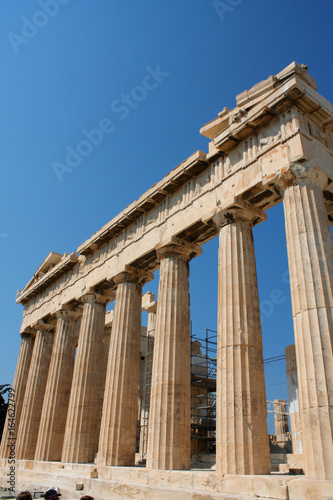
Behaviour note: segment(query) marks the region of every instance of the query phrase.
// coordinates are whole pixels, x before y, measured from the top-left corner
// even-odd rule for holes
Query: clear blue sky
[[[20,343],[19,331],[22,318],[22,307],[15,304],[16,289],[22,289],[50,251],[70,252],[182,161],[198,149],[208,152],[208,140],[199,134],[200,127],[215,117],[224,106],[234,107],[237,94],[282,69],[293,61],[309,64],[309,73],[316,79],[319,93],[333,102],[332,29],[333,4],[331,0],[316,2],[310,0],[226,0],[218,13],[212,0],[133,1],[41,0],[0,0],[0,88],[1,110],[0,127],[1,203],[0,248],[1,260],[1,347],[0,384],[12,382]],[[254,229],[260,297],[264,310],[263,323],[264,358],[283,354],[285,346],[293,342],[289,287],[286,281],[287,262],[282,204],[268,211],[268,220]],[[206,328],[216,329],[217,304],[217,239],[203,246],[203,255],[191,262],[191,299],[193,332],[202,335]],[[100,144],[93,147],[76,167],[60,174],[56,162],[64,164],[67,151],[85,138],[83,132],[97,127],[103,119],[111,120]],[[266,366],[267,399],[287,398],[284,362]],[[146,95],[136,93],[139,103],[119,103],[137,86],[142,84],[146,75],[158,67],[162,74],[155,85],[151,77]],[[282,291],[282,304],[272,304],[271,294],[277,289]],[[157,279],[144,289],[157,290]]]

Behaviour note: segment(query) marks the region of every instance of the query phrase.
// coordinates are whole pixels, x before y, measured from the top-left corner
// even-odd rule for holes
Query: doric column
[[[10,451],[9,445],[15,441],[20,420],[26,386],[34,343],[34,335],[31,333],[25,332],[21,334],[22,339],[12,387],[13,389],[11,398],[11,402],[15,404],[14,418],[9,420],[9,415],[7,415],[3,432],[0,453],[0,457],[4,458],[8,458]]]
[[[282,450],[286,453],[290,453],[290,437],[289,432],[288,417],[286,400],[274,399],[274,415],[275,431],[275,435],[276,445]]]
[[[126,270],[113,278],[117,285],[116,297],[108,362],[98,453],[98,463],[105,465],[134,465],[135,458],[138,403],[138,394],[140,351],[141,323],[141,307],[142,285],[153,278],[152,274],[143,272],[127,265]]]
[[[275,435],[277,436],[280,434],[288,434],[289,430],[288,418],[287,401],[284,399],[274,399],[274,417]]]
[[[63,310],[56,313],[57,321],[55,336],[47,382],[35,455],[35,460],[48,461],[60,461],[61,457],[64,436],[70,392],[73,374],[75,352],[77,341],[77,322],[80,314],[69,310]]]
[[[288,418],[288,414],[286,400],[276,399],[274,401],[274,412],[275,434],[277,436],[282,435],[286,435],[289,431]]]
[[[219,229],[218,310],[217,384],[217,409],[216,448],[217,471],[221,473],[242,474],[268,474],[270,470],[270,463],[268,437],[266,421],[266,401],[262,346],[262,339],[256,269],[255,256],[252,232],[252,226],[257,222],[266,219],[265,213],[241,201],[216,214],[213,220]]]
[[[280,177],[280,185],[283,195],[292,305],[297,363],[301,421],[303,431],[302,435],[306,475],[310,478],[321,479],[333,479],[333,355],[332,348],[333,326],[333,245],[322,191],[327,183],[327,176],[316,168],[315,161],[299,164],[292,164],[288,172]]]
[[[301,426],[299,408],[299,395],[296,359],[295,345],[293,344],[285,348],[287,382],[289,407],[290,428],[292,443],[292,449],[294,454],[303,454]]]
[[[90,291],[81,298],[84,305],[80,328],[78,344],[75,361],[66,425],[61,462],[93,463],[98,445],[100,393],[103,375],[103,339],[105,323],[105,307],[110,297]]]
[[[51,330],[54,326],[45,324],[39,324],[36,334],[26,387],[17,438],[17,458],[22,459],[34,459],[35,450],[38,434],[42,409],[50,362],[54,336]]]
[[[189,259],[201,253],[201,248],[178,239],[174,237],[168,244],[157,247],[157,255],[160,261],[160,275],[157,310],[150,405],[147,462],[147,467],[154,469],[190,469],[191,441],[190,405],[191,400],[190,351],[190,309],[189,286]]]

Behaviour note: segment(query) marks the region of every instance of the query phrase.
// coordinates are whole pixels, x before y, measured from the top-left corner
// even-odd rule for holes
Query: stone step
[[[333,481],[310,480],[302,476],[294,476],[283,474],[273,474],[265,476],[219,475],[215,471],[205,470],[172,471],[154,470],[138,467],[117,467],[97,466],[93,464],[63,464],[55,462],[37,462],[18,460],[15,467],[16,481],[16,487],[21,491],[25,489],[36,491],[44,491],[51,486],[58,486],[62,492],[62,500],[73,500],[80,499],[82,495],[89,494],[97,500],[126,500],[130,499],[153,500],[220,500],[302,500],[308,498],[312,500],[328,500],[333,498]],[[8,465],[5,460],[0,460],[0,486],[6,487],[8,479]]]
[[[108,481],[101,479],[93,479],[93,484],[81,483],[77,482],[83,478],[57,477],[52,474],[42,474],[34,473],[33,482],[28,478],[18,482],[19,488],[18,492],[26,489],[32,492],[44,492],[51,485],[55,485],[59,487],[61,491],[63,500],[79,500],[83,494],[89,494],[100,500],[168,500],[171,498],[174,500],[258,500],[258,496],[248,496],[214,492],[201,491],[195,491],[187,489],[174,488],[152,485],[145,485],[141,483],[132,483],[120,481]],[[76,490],[76,484],[84,484],[84,490]],[[272,497],[260,497],[260,500],[272,500]],[[40,498],[39,494],[36,498]]]

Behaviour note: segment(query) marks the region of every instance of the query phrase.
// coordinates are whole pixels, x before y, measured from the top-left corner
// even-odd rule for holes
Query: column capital
[[[139,269],[129,265],[126,265],[124,270],[113,277],[114,282],[118,285],[122,283],[134,283],[142,286],[146,283],[154,279],[153,273]]]
[[[328,176],[318,168],[318,163],[315,159],[299,163],[291,163],[279,171],[275,182],[275,186],[280,193],[283,193],[286,188],[292,185],[306,184],[311,185],[316,185],[323,189],[325,188],[328,182]]]
[[[83,304],[88,303],[96,303],[104,305],[113,300],[114,296],[108,293],[104,294],[99,293],[94,290],[95,289],[89,288],[84,295],[82,295],[79,299]]]
[[[34,330],[39,331],[37,330],[44,332],[49,332],[53,333],[53,331],[55,328],[55,324],[51,323],[47,323],[47,322],[41,319],[39,319],[32,327]]]
[[[56,312],[55,311],[55,316],[59,319],[64,319],[62,320],[71,319],[76,320],[80,318],[82,316],[82,312],[76,311],[70,308],[65,306],[60,310]]]
[[[248,222],[251,226],[251,227],[261,222],[266,220],[267,217],[264,211],[256,207],[250,203],[240,199],[236,198],[234,202],[228,206],[224,208],[215,214],[213,218],[213,222],[217,227],[219,229],[229,224],[237,222]]]
[[[25,330],[24,331],[20,333],[21,338],[24,339],[33,338],[35,336],[36,330],[32,328],[25,328]]]
[[[202,250],[200,246],[192,243],[190,243],[177,237],[172,237],[162,242],[155,247],[156,252],[159,259],[166,257],[173,256],[177,256],[189,261],[193,258],[202,254]]]

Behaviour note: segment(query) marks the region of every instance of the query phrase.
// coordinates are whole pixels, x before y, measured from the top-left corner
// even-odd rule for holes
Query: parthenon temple
[[[122,484],[125,498],[170,498],[174,488],[176,498],[271,498],[298,500],[305,498],[333,498],[333,294],[333,246],[330,226],[333,222],[333,106],[318,93],[316,83],[305,65],[293,64],[236,96],[236,108],[222,110],[215,119],[203,126],[199,132],[209,139],[208,153],[196,151],[80,246],[76,252],[61,254],[51,252],[15,300],[24,307],[21,331],[22,340],[13,385],[15,393],[15,423],[7,416],[0,449],[0,485],[5,486],[11,446],[14,441],[19,487],[28,487],[30,483],[46,486],[61,477],[70,483],[74,470],[83,485],[102,499],[122,494],[117,485]],[[252,228],[265,221],[268,208],[283,202],[290,281],[298,387],[298,425],[302,435],[303,476],[271,474],[259,299]],[[216,376],[216,466],[213,470],[191,470],[191,358],[189,272],[192,258],[200,259],[203,244],[216,236],[219,240],[217,279],[218,297]],[[144,465],[136,468],[138,407],[141,372],[141,308],[150,312],[148,330],[153,330],[153,355]],[[158,296],[142,300],[142,286],[154,279],[155,270],[159,269]],[[105,313],[108,303],[115,301],[113,313]]]

